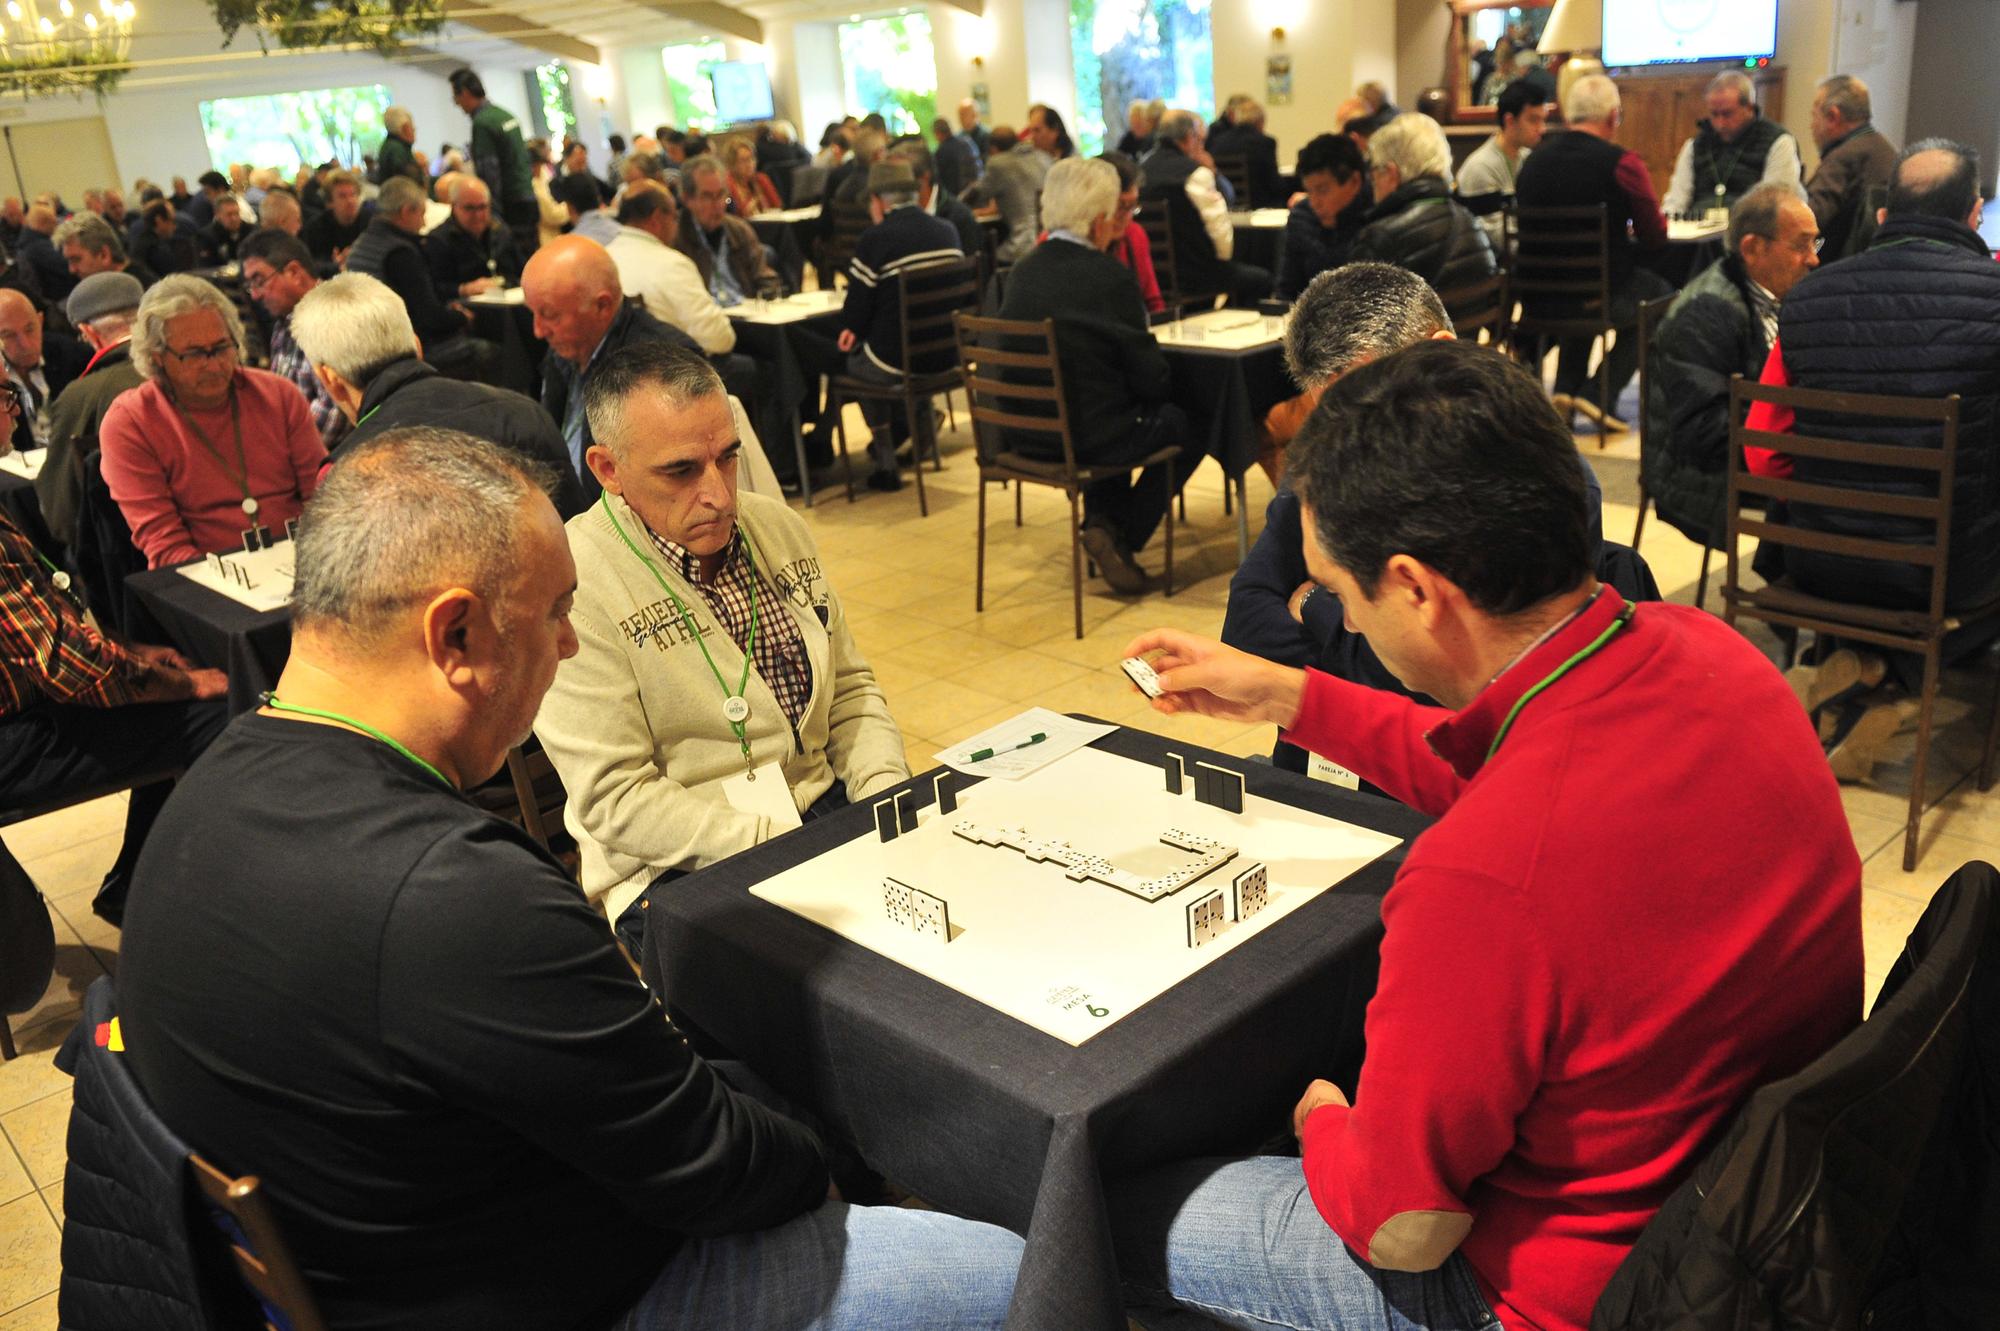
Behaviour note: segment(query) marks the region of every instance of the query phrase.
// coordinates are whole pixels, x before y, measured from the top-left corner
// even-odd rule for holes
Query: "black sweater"
[[[470,321],[438,298],[429,267],[415,237],[395,226],[386,215],[373,218],[348,255],[347,270],[371,274],[393,290],[404,302],[416,334],[427,345],[442,342],[468,331]]]
[[[330,1325],[351,1328],[509,1327],[516,1331],[606,1324],[647,1286],[683,1237],[754,1231],[790,1219],[822,1201],[827,1182],[819,1144],[807,1129],[733,1093],[692,1053],[616,951],[606,926],[547,852],[380,742],[346,729],[253,713],[240,716],[181,781],[152,831],[138,867],[119,972],[121,1022],[134,1073],[164,1121],[223,1169],[257,1174]]]

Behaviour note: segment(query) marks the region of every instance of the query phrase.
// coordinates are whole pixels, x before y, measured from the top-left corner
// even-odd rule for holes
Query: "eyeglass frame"
[[[183,349],[166,346],[162,348],[164,354],[171,357],[179,364],[185,366],[198,362],[217,362],[227,358],[234,358],[240,356],[240,350],[234,338],[207,346]]]

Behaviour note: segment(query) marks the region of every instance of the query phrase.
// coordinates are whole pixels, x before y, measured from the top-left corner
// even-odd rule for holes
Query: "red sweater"
[[[134,543],[153,569],[242,548],[242,535],[250,521],[243,509],[229,408],[189,413],[228,465],[221,465],[188,430],[157,378],[119,396],[108,411],[100,431],[104,480],[132,530]],[[261,505],[256,520],[278,536],[313,493],[326,451],[301,390],[285,377],[245,367],[237,371],[236,386],[250,489]]]
[[[1304,1169],[1321,1215],[1356,1253],[1387,1259],[1428,1211],[1447,1237],[1470,1224],[1460,1246],[1508,1331],[1577,1329],[1638,1234],[1755,1088],[1798,1071],[1858,1024],[1863,994],[1859,864],[1833,778],[1805,715],[1776,669],[1718,618],[1688,607],[1647,602],[1624,630],[1527,704],[1491,760],[1487,750],[1514,702],[1601,634],[1624,604],[1609,587],[1580,616],[1504,673],[1458,714],[1312,672],[1292,740],[1336,760],[1439,821],[1416,841],[1385,900],[1379,988],[1366,1013],[1366,1054],[1353,1107],[1323,1106],[1304,1125]]]

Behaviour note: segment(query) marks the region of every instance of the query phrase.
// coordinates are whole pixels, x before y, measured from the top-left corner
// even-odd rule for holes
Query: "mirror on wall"
[[[1450,0],[1453,17],[1445,87],[1452,93],[1456,120],[1491,119],[1493,104],[1507,84],[1549,63],[1536,49],[1551,12],[1554,0]]]

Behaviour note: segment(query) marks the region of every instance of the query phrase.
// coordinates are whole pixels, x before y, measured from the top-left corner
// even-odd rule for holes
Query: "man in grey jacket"
[[[1811,130],[1821,157],[1806,191],[1825,244],[1823,259],[1829,262],[1864,249],[1876,230],[1876,210],[1885,200],[1897,153],[1894,144],[1873,127],[1870,93],[1865,83],[1851,76],[1838,74],[1822,82],[1816,90],[1811,113]]]
[[[1001,125],[993,130],[985,174],[960,196],[975,209],[989,201],[997,202],[1008,231],[997,252],[999,262],[1010,265],[1030,252],[1039,237],[1039,208],[1042,186],[1053,160],[1025,140],[1018,139],[1013,129]]]

